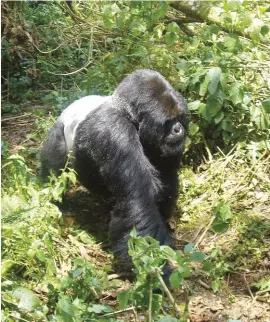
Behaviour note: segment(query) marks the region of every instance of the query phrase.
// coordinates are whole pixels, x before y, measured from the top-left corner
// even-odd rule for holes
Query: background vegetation
[[[269,177],[270,49],[270,4],[265,1],[160,1],[74,2],[40,1],[2,2],[2,137],[3,168],[2,173],[2,317],[3,321],[130,321],[134,320],[163,321],[214,321],[219,314],[222,321],[239,318],[243,321],[266,321],[270,314],[264,306],[269,299],[270,282],[269,278],[270,214],[269,195],[270,181]],[[110,250],[100,243],[106,239],[102,233],[106,224],[100,215],[108,211],[77,185],[75,174],[71,171],[51,180],[46,186],[40,184],[37,177],[37,153],[48,129],[62,109],[77,98],[92,94],[110,95],[124,75],[137,68],[150,68],[160,71],[185,97],[189,106],[191,120],[181,179],[179,207],[170,225],[174,228],[177,251],[159,246],[155,241],[136,237],[135,231],[130,241],[130,252],[134,262],[135,281],[122,279],[115,275]],[[174,262],[176,270],[171,279],[173,289],[172,293],[163,286],[160,270],[166,258]],[[75,186],[68,190],[64,206],[60,205],[68,180]],[[214,303],[198,302],[198,294]],[[247,316],[236,311],[242,304]],[[217,309],[217,301],[223,302],[223,308]],[[161,288],[162,293],[155,292],[155,288]]]

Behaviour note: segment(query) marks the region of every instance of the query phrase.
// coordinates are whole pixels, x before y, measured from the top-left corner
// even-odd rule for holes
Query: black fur
[[[91,112],[87,116],[79,125],[76,132],[73,149],[75,160],[74,166],[80,182],[90,190],[102,196],[111,195],[115,201],[110,224],[110,235],[115,256],[128,261],[127,242],[131,228],[135,226],[138,234],[142,236],[150,235],[155,238],[163,245],[170,245],[170,237],[166,223],[172,213],[178,194],[178,170],[188,124],[186,104],[184,100],[159,73],[151,70],[137,70],[123,80],[113,94],[112,98]],[[51,136],[62,136],[61,127],[56,124],[50,131],[48,139],[41,152],[42,169],[55,169],[63,166],[67,152],[63,140],[57,140]]]

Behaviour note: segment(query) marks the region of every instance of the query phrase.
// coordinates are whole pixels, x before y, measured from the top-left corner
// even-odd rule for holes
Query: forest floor
[[[270,292],[256,292],[253,283],[263,278],[270,278],[270,215],[269,178],[269,158],[258,163],[254,167],[245,166],[244,161],[237,155],[233,153],[229,156],[219,155],[195,170],[185,166],[180,175],[182,183],[179,207],[170,224],[175,232],[175,243],[180,250],[187,242],[194,242],[203,253],[210,254],[216,250],[220,250],[219,261],[229,269],[223,272],[219,290],[215,294],[212,289],[211,278],[193,275],[187,282],[189,286],[188,304],[190,321],[197,322],[222,322],[227,320],[246,322],[270,322]],[[77,185],[69,190],[60,209],[63,214],[67,226],[76,225],[81,230],[86,230],[93,236],[96,241],[94,245],[80,245],[80,255],[96,265],[100,269],[113,264],[112,256],[107,236],[109,217],[109,211],[108,205],[93,199],[89,193],[82,187]],[[36,117],[30,112],[26,116],[15,115],[8,119],[3,116],[2,125],[2,137],[7,145],[10,154],[21,152],[29,163],[30,167],[37,169],[37,153],[41,145],[39,129],[43,117],[45,122],[46,116],[42,116],[37,124]],[[228,230],[221,234],[215,234],[209,230],[211,222],[211,215],[210,206],[222,195],[231,196],[232,209],[235,216]],[[121,290],[130,288],[133,279],[124,274],[115,275],[112,270],[111,279],[117,280],[117,289],[103,293],[99,303],[117,306],[116,296]],[[129,321],[146,321],[143,315],[135,317],[134,312],[131,310],[123,313],[119,313],[116,317]],[[177,304],[184,305],[187,299],[181,294],[177,296]],[[73,241],[67,240],[62,242],[64,247]],[[254,234],[254,229],[259,234]]]

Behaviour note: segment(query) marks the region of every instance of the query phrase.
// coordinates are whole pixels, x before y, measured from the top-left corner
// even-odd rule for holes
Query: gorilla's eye
[[[176,134],[176,135],[180,133],[178,132],[180,132],[182,127],[181,126],[180,122],[175,123],[172,127],[172,132],[171,130],[172,134]]]
[[[165,134],[166,136],[171,135],[182,135],[184,130],[184,129],[180,121],[175,119],[173,120],[167,120],[165,123]]]

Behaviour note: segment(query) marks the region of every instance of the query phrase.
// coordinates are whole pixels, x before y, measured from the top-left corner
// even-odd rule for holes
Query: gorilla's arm
[[[161,172],[161,180],[163,188],[158,201],[158,206],[160,213],[162,217],[165,221],[168,221],[172,215],[174,209],[175,209],[178,196],[178,191],[179,185],[178,174],[176,169],[171,169],[168,167],[162,171]]]
[[[98,165],[97,171],[105,184],[116,199],[116,204],[112,214],[112,218],[110,226],[110,233],[114,249],[115,256],[128,260],[127,247],[127,242],[131,228],[135,226],[138,234],[142,236],[149,235],[159,240],[161,244],[169,244],[170,239],[164,222],[161,217],[158,207],[157,200],[158,195],[161,189],[161,184],[159,179],[157,170],[153,167],[145,155],[135,126],[121,111],[111,108],[104,104],[104,106],[93,112],[90,117],[83,121],[80,125],[77,130],[75,141],[75,151],[76,161],[75,168],[81,177],[87,177],[87,172],[96,172],[90,168]]]

